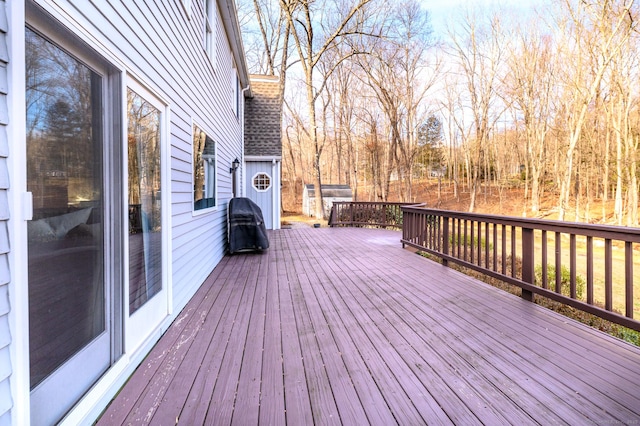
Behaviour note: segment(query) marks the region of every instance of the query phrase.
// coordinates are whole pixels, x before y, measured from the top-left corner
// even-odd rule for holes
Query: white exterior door
[[[247,198],[249,198],[261,208],[266,227],[268,229],[274,229],[274,189],[275,183],[272,162],[256,162],[246,162],[246,171],[247,181],[246,190]]]

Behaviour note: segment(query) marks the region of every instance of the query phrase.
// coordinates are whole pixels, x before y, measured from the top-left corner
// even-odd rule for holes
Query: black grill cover
[[[229,242],[229,252],[232,254],[239,251],[248,250],[263,250],[269,248],[269,243],[261,209],[252,200],[242,197],[238,197],[230,199],[228,210],[228,220],[229,228],[228,232]]]

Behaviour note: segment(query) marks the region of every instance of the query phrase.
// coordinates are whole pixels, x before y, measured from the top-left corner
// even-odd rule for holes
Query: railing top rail
[[[406,206],[410,206],[425,205],[424,203],[420,204],[413,203],[407,202],[389,202],[367,201],[334,201],[333,204],[336,205],[346,205],[344,204],[353,205],[383,205]]]
[[[412,205],[413,206],[403,206],[402,210],[407,212],[431,214],[444,217],[477,221],[480,221],[524,228],[581,235],[601,238],[634,242],[640,242],[640,228],[635,228],[620,226],[583,223],[577,222],[568,222],[556,220],[524,218],[517,217],[470,213],[426,208]]]

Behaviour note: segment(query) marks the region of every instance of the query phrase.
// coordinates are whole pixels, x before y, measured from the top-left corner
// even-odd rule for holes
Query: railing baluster
[[[461,219],[457,219],[457,228],[458,226],[457,235],[457,253],[456,257],[459,258],[460,258],[461,254],[461,246],[460,248],[461,242],[461,224],[462,220]]]
[[[516,228],[515,226],[511,226],[511,276],[515,278],[517,274],[516,273]]]
[[[434,216],[435,221],[435,225],[438,235],[436,240],[438,248],[436,249],[444,251],[444,247],[443,242],[444,237],[443,232],[444,234],[444,229],[443,227],[444,225],[441,220],[440,216]],[[447,237],[447,245],[449,244],[448,239]],[[445,254],[449,254],[448,250]]]
[[[470,236],[471,240],[469,244],[470,250],[470,262],[474,264],[475,241],[474,243],[475,231],[475,222],[471,220],[470,225],[471,234]]]
[[[426,216],[421,216],[420,224],[420,228],[422,232],[422,244],[426,246],[427,246],[429,236],[428,235],[428,231],[427,227]]]
[[[561,284],[561,270],[562,266],[561,251],[562,251],[561,246],[561,233],[556,231],[555,236],[555,289],[556,293],[560,294],[562,293]]]
[[[627,241],[625,244],[625,293],[626,297],[625,304],[625,313],[626,317],[630,318],[634,318],[634,304],[633,271],[633,248],[632,243]]]
[[[482,227],[483,223],[482,221],[478,221],[478,233],[477,240],[478,238],[477,245],[477,265],[481,267],[482,259]]]
[[[467,219],[464,219],[464,238],[463,242],[464,252],[464,261],[467,261],[468,257],[467,243],[468,235],[468,231]]]
[[[453,256],[457,255],[456,254],[457,247],[456,242],[457,235],[456,233],[456,229],[457,219],[453,218],[451,218],[451,234],[450,238],[451,254]]]
[[[548,287],[548,277],[547,273],[548,263],[548,258],[547,235],[547,230],[542,230],[541,240],[542,250],[542,255],[541,253],[542,261],[542,265],[541,267],[542,271],[542,275],[541,279],[542,283],[542,288],[547,289]]]
[[[449,218],[445,217],[444,216],[442,225],[443,231],[443,237],[442,235],[443,245],[442,252],[446,255],[450,254],[449,253]],[[448,266],[448,260],[444,258],[442,260],[442,265],[447,266]]]
[[[570,234],[570,297],[574,299],[577,297],[576,280],[576,234]]]
[[[355,205],[351,204],[350,207],[349,211],[350,213],[350,221],[353,225],[354,221],[354,213]]]
[[[613,298],[612,277],[612,243],[611,239],[605,239],[605,309],[608,311],[612,311]]]
[[[485,243],[484,241],[485,247],[485,268],[489,270],[489,255],[490,251],[489,236],[489,225],[491,225],[487,222],[484,223],[485,229]]]
[[[498,224],[494,222],[493,227],[493,270],[496,271],[498,270],[497,261],[497,245],[498,247],[497,241],[498,243],[497,230]]]
[[[502,274],[506,276],[507,260],[507,226],[503,224],[502,227]]]
[[[587,275],[586,279],[587,291],[587,304],[594,304],[594,281],[593,258],[593,237],[588,235],[587,240],[587,254],[586,265],[587,269],[586,273]]]

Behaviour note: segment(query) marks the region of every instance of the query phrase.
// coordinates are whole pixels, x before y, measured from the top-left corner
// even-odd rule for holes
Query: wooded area
[[[285,189],[301,195],[303,183],[350,184],[358,200],[357,186],[367,186],[371,200],[390,200],[390,183],[400,181],[399,201],[415,201],[413,180],[430,177],[451,181],[456,193],[469,193],[468,211],[476,209],[476,197],[488,188],[520,188],[528,216],[540,216],[542,196],[553,195],[558,219],[593,222],[590,212],[600,203],[605,220],[622,225],[638,226],[638,159],[636,153],[640,136],[640,92],[639,5],[633,0],[566,0],[539,4],[538,10],[517,14],[515,10],[467,6],[455,12],[456,18],[442,34],[432,31],[429,12],[416,0],[391,2],[379,0],[318,1],[286,0],[240,0],[239,9],[250,68],[253,72],[280,75],[285,109],[283,121],[283,181]]]

